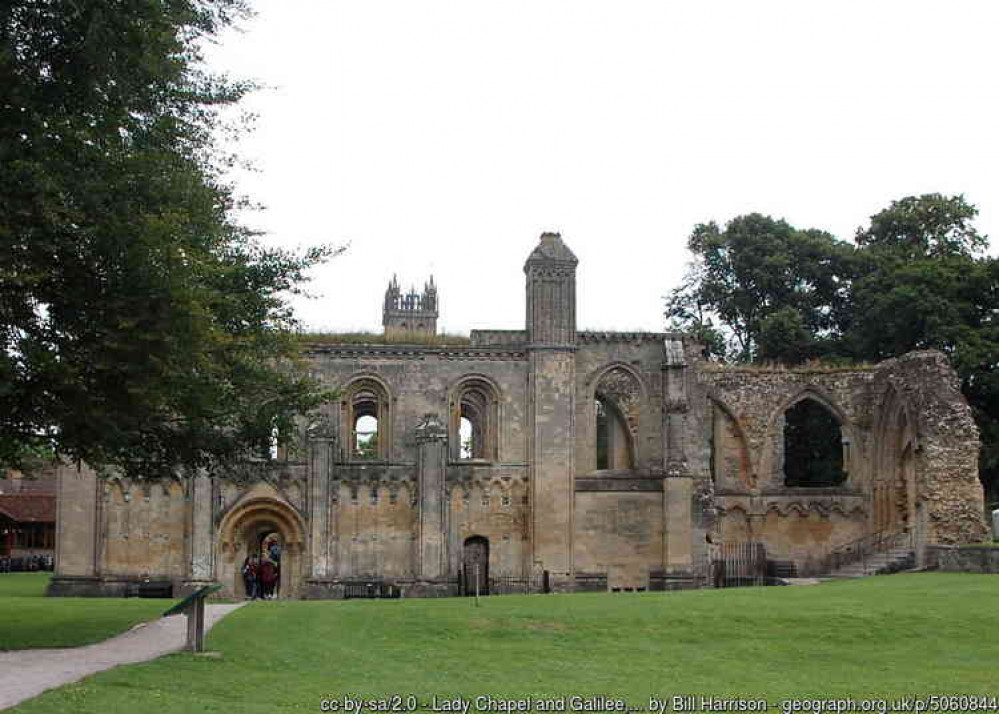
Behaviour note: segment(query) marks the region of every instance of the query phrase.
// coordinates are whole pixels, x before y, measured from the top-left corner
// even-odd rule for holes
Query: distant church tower
[[[416,335],[435,335],[437,331],[438,305],[438,296],[433,277],[424,286],[423,293],[417,293],[414,287],[406,294],[402,294],[396,276],[394,276],[386,291],[383,312],[383,326],[385,336]]]

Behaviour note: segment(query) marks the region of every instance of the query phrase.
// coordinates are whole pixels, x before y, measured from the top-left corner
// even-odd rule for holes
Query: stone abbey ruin
[[[122,594],[144,581],[170,583],[176,593],[204,583],[220,583],[226,596],[245,596],[240,564],[268,538],[281,542],[281,597],[339,598],[363,589],[414,596],[455,595],[474,584],[531,582],[542,574],[550,590],[659,590],[702,586],[708,575],[708,534],[723,544],[762,543],[768,557],[800,572],[812,571],[835,546],[875,534],[905,534],[912,547],[980,541],[986,533],[977,467],[978,433],[951,366],[940,352],[915,352],[873,366],[856,368],[727,366],[704,360],[699,345],[680,333],[580,332],[576,327],[576,258],[557,234],[544,234],[526,262],[526,323],[523,331],[473,330],[469,344],[438,344],[414,336],[435,334],[439,297],[432,280],[421,293],[402,293],[394,279],[384,299],[385,344],[317,343],[308,348],[310,370],[339,395],[306,424],[308,452],[274,459],[257,479],[241,485],[204,476],[155,484],[99,479],[86,469],[64,468],[60,474],[56,572],[52,594]]]

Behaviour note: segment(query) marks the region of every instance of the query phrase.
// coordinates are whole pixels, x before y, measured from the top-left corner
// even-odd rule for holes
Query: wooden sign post
[[[198,652],[204,652],[205,612],[205,600],[208,595],[221,589],[221,585],[213,585],[200,588],[189,596],[166,611],[162,616],[166,617],[176,614],[184,613],[187,618],[187,638],[185,649],[189,651]]]

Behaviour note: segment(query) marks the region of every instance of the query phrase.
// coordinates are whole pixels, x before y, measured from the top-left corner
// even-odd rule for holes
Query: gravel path
[[[138,626],[127,632],[100,643],[76,648],[20,650],[0,652],[0,710],[6,709],[49,689],[79,680],[94,673],[120,665],[147,661],[182,648],[186,640],[186,615],[175,615]],[[206,606],[206,631],[220,619],[245,603],[232,604],[210,604]]]

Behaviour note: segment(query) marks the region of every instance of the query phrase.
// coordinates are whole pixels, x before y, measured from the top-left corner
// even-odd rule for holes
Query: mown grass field
[[[174,601],[160,600],[74,598],[45,598],[44,592],[50,577],[49,573],[0,573],[0,650],[12,650],[34,648],[72,647],[98,642],[125,631],[137,623],[157,619]]]
[[[915,694],[968,693],[999,696],[999,577],[957,574],[910,574],[831,583],[813,587],[756,588],[676,593],[485,597],[477,608],[470,599],[324,602],[258,602],[242,608],[221,622],[209,635],[207,645],[218,657],[175,654],[151,663],[116,669],[49,693],[10,711],[24,714],[42,712],[318,712],[322,698],[338,699],[347,693],[368,698],[411,694],[427,705],[433,697],[600,695],[625,697],[635,709],[647,706],[649,695],[761,696],[775,702],[786,697],[890,697]]]

